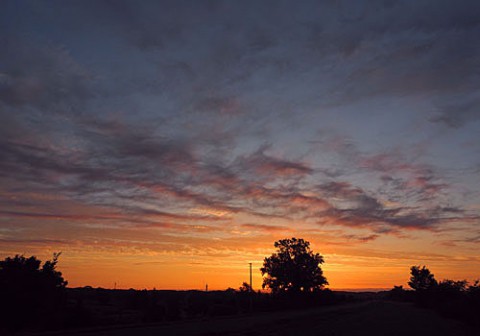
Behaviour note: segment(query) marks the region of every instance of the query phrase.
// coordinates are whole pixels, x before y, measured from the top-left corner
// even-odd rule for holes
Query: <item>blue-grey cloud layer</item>
[[[84,218],[52,209],[42,213],[35,209],[43,204],[24,196],[30,191],[62,195],[75,202],[112,209],[114,215],[91,216],[93,221],[116,221],[147,226],[170,220],[183,222],[200,221],[217,228],[219,217],[190,212],[201,207],[233,214],[245,214],[261,218],[281,218],[356,227],[369,227],[377,233],[416,229],[438,230],[452,223],[478,224],[479,185],[480,143],[479,79],[480,75],[480,5],[475,1],[366,2],[285,2],[163,1],[156,2],[112,1],[33,2],[7,1],[1,14],[0,93],[0,171],[4,223],[26,217],[47,219],[51,216],[80,221]],[[243,227],[265,228],[262,223],[243,223]]]

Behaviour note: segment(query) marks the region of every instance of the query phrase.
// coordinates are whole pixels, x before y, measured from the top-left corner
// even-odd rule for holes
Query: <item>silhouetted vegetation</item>
[[[54,254],[53,259],[43,263],[34,256],[28,258],[18,255],[0,262],[1,325],[0,334],[16,333],[18,331],[38,331],[131,324],[155,323],[199,318],[203,319],[224,316],[307,308],[349,301],[352,297],[341,294],[336,295],[328,290],[318,291],[326,282],[318,265],[324,260],[321,256],[310,252],[308,242],[298,239],[279,241],[276,245],[281,252],[279,257],[284,263],[272,267],[285,266],[294,277],[283,288],[302,292],[302,296],[283,295],[255,292],[246,281],[236,290],[230,288],[224,291],[169,291],[147,290],[113,290],[89,287],[79,288],[66,288],[67,282],[56,268],[60,254]],[[290,253],[291,265],[282,253]],[[298,274],[301,270],[309,271],[306,275]]]
[[[239,291],[242,292],[252,292],[253,289],[252,288],[247,282],[243,282],[241,287],[239,287]]]
[[[117,325],[134,325],[148,323],[158,323],[202,319],[279,311],[304,309],[354,301],[355,294],[337,294],[327,290],[314,293],[303,299],[292,299],[286,296],[274,296],[267,293],[256,292],[252,291],[228,289],[224,291],[203,291],[133,290],[114,290],[87,287],[67,289],[68,302],[66,308],[68,314],[62,328],[72,328]]]
[[[413,290],[404,290],[402,286],[396,286],[390,291],[389,295],[390,299],[413,302],[419,306],[434,309],[444,316],[459,319],[480,327],[480,321],[477,314],[480,310],[480,287],[478,279],[475,283],[470,284],[465,280],[458,280],[458,281],[447,279],[438,282],[428,268],[417,266],[412,266],[411,269],[409,285]]]
[[[292,238],[278,241],[274,244],[278,251],[265,260],[262,272],[267,275],[265,285],[272,289],[272,293],[255,292],[246,281],[236,290],[230,288],[224,291],[169,291],[147,290],[113,290],[89,287],[79,288],[66,288],[67,283],[56,268],[60,254],[54,254],[53,259],[43,263],[34,256],[28,258],[18,255],[0,262],[1,306],[1,334],[15,333],[19,331],[39,331],[121,325],[138,325],[148,323],[159,323],[182,320],[207,319],[223,316],[230,316],[287,310],[297,310],[366,299],[364,295],[349,293],[335,293],[323,287],[327,282],[319,265],[323,263],[322,256],[313,253],[309,247],[309,243],[301,239]]]
[[[56,267],[60,253],[55,253],[52,260],[48,260],[42,265],[40,260],[33,256],[28,258],[21,255],[17,255],[13,258],[9,257],[0,262],[0,330],[9,331],[14,331],[19,330],[27,326],[34,326],[38,329],[51,329],[57,322],[58,313],[64,304],[64,290],[67,284],[63,278],[61,272],[57,271]]]
[[[421,269],[420,266],[413,266],[410,268],[411,274],[410,280],[408,284],[411,288],[417,291],[421,291],[428,290],[432,288],[438,284],[430,270],[423,266]]]
[[[272,293],[276,294],[281,293],[306,293],[322,289],[328,283],[320,266],[324,261],[323,257],[318,253],[314,254],[310,249],[310,243],[302,239],[292,238],[290,239],[283,239],[274,243],[275,248],[277,248],[277,252],[264,259],[264,263],[261,269],[262,275],[266,275],[262,287],[271,289]]]
[[[383,293],[359,293],[333,292],[322,287],[327,283],[319,266],[324,260],[321,256],[310,251],[308,242],[294,238],[277,241],[278,252],[267,258],[262,272],[268,275],[266,284],[282,284],[272,293],[255,292],[246,281],[237,290],[230,288],[224,291],[208,291],[126,290],[114,290],[88,287],[80,288],[66,288],[67,283],[56,268],[60,254],[54,254],[53,258],[43,263],[35,257],[25,257],[20,255],[0,261],[0,293],[1,297],[0,334],[14,334],[19,331],[31,332],[75,328],[135,325],[165,323],[183,320],[202,320],[225,316],[231,316],[313,308],[348,302],[377,302],[385,297]],[[443,280],[438,282],[426,267],[413,266],[411,270],[410,286],[413,290],[406,290],[401,286],[396,286],[389,293],[390,299],[412,302],[423,307],[434,308],[445,316],[457,318],[478,326],[477,313],[480,308],[480,286],[478,281],[471,285],[464,281]],[[272,278],[282,267],[287,271],[280,282]],[[300,274],[307,269],[308,274]],[[273,270],[271,274],[266,269]],[[314,270],[315,266],[321,271]]]

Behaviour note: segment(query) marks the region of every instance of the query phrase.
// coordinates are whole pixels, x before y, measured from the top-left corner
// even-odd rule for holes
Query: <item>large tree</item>
[[[63,298],[63,290],[67,284],[62,275],[56,268],[60,253],[55,253],[52,260],[48,260],[42,264],[40,260],[33,256],[27,258],[22,255],[17,255],[14,257],[8,257],[0,261],[0,335],[2,332],[2,327],[13,330],[19,329],[26,326],[33,326],[44,325],[41,327],[51,328],[47,323],[54,323],[54,318],[61,309]]]
[[[317,253],[313,253],[310,249],[310,243],[302,239],[293,238],[289,239],[283,239],[274,243],[275,248],[277,248],[277,252],[264,259],[263,267],[260,269],[264,278],[262,288],[269,287],[273,293],[288,292],[308,292],[321,289],[328,283],[320,266],[324,261],[323,257]]]

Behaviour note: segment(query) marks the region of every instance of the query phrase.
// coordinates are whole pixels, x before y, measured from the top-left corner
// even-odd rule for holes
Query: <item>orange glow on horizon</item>
[[[248,237],[243,242],[234,239],[199,241],[196,249],[186,251],[178,250],[155,252],[132,246],[119,245],[111,247],[104,246],[97,249],[79,245],[63,246],[58,268],[69,282],[69,287],[81,287],[85,286],[113,288],[116,283],[116,288],[187,290],[194,289],[203,291],[207,283],[210,290],[237,289],[249,279],[249,262],[253,262],[253,284],[255,290],[261,290],[262,278],[259,270],[265,257],[275,252],[270,243],[262,243],[263,239],[274,241],[274,235],[268,238]],[[467,264],[462,258],[447,258],[437,254],[423,254],[419,259],[394,252],[384,252],[378,242],[366,243],[373,246],[366,250],[364,244],[336,245],[331,243],[323,243],[312,236],[312,251],[321,253],[326,258],[322,268],[331,289],[348,289],[352,290],[370,288],[387,289],[397,285],[407,286],[410,265],[427,265],[439,281],[444,278],[455,279],[466,279],[473,283],[480,261],[472,257]],[[48,260],[57,247],[52,245],[45,250],[32,250],[31,254],[36,255],[42,260]]]

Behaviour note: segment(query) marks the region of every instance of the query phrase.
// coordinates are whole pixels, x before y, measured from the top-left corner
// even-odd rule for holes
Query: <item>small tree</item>
[[[308,292],[321,289],[328,283],[320,266],[324,261],[323,257],[319,253],[314,254],[310,249],[310,243],[302,239],[293,238],[280,240],[274,243],[275,248],[277,248],[277,252],[264,259],[263,267],[260,269],[264,278],[262,286],[263,288],[267,287],[271,289],[273,293],[286,292]]]
[[[241,287],[239,287],[239,292],[245,293],[249,293],[252,292],[252,287],[247,282],[243,282]]]
[[[430,270],[424,266],[421,269],[420,266],[413,266],[409,269],[411,270],[411,275],[410,280],[408,284],[411,288],[417,291],[421,291],[431,289],[438,284]]]

